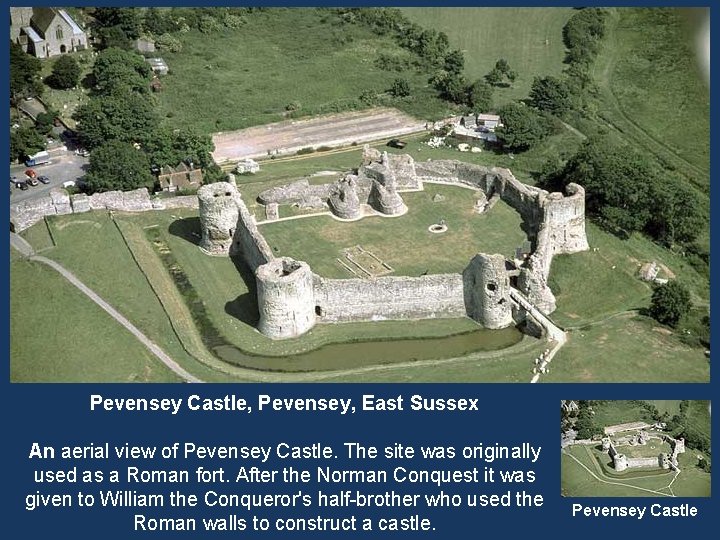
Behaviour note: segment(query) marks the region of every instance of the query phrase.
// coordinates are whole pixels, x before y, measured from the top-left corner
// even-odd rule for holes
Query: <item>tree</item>
[[[133,52],[113,47],[104,50],[99,53],[95,60],[92,72],[97,92],[101,94],[109,94],[121,91],[131,91],[141,93],[149,93],[149,83],[152,78],[152,70],[142,56]]]
[[[540,142],[547,136],[548,132],[545,119],[540,116],[535,110],[519,103],[510,103],[500,109],[499,114],[502,120],[503,126],[496,129],[496,133],[504,148],[513,151],[524,151],[534,146]]]
[[[39,78],[42,66],[40,60],[24,52],[18,44],[10,42],[10,95],[13,101],[17,102],[23,98],[37,96],[42,94],[43,86]]]
[[[511,69],[508,63],[505,59],[499,59],[496,63],[494,67],[485,77],[487,83],[493,86],[508,86],[516,80],[517,74],[514,70]],[[506,78],[509,82],[505,82]]]
[[[441,98],[457,104],[465,104],[467,100],[467,83],[465,79],[462,75],[450,74],[444,71],[441,71],[433,77],[430,81],[434,88],[439,91]]]
[[[653,211],[651,192],[652,188],[657,182],[657,172],[647,157],[637,153],[629,147],[615,142],[605,136],[600,135],[590,138],[583,143],[577,153],[568,161],[562,174],[564,185],[574,182],[584,186],[586,190],[586,206],[588,213],[601,218],[601,223],[613,231],[622,232],[626,235],[634,231],[641,231],[647,226]]]
[[[86,187],[91,193],[118,190],[126,191],[145,186],[151,187],[155,181],[150,172],[150,164],[144,152],[135,148],[132,144],[120,141],[109,141],[94,150],[90,157],[88,172],[84,178]]]
[[[552,76],[545,77],[535,77],[532,84],[530,94],[530,99],[533,106],[540,110],[545,111],[558,116],[562,116],[571,109],[573,105],[570,92],[567,86],[563,80]]]
[[[574,427],[577,432],[577,439],[591,439],[596,433],[598,431],[595,425],[589,410],[586,408],[581,408],[576,421]]]
[[[67,89],[75,87],[79,82],[82,71],[80,66],[73,56],[63,55],[57,60],[53,66],[51,75],[45,81],[52,87],[58,89]]]
[[[445,55],[444,62],[444,69],[449,73],[457,75],[461,74],[463,72],[465,64],[465,59],[462,51],[456,49],[452,50]]]
[[[689,312],[691,305],[690,294],[687,287],[675,280],[672,280],[665,284],[659,286],[654,290],[649,311],[652,317],[662,324],[666,324],[672,327],[676,327],[681,318]]]
[[[483,80],[479,79],[467,87],[467,104],[473,111],[480,112],[491,110],[494,88]]]
[[[18,127],[20,128],[10,129],[10,160],[24,160],[26,156],[31,155],[45,148],[45,139],[38,131],[31,127]]]
[[[98,26],[105,29],[115,27],[119,30],[130,40],[138,38],[142,28],[142,18],[140,9],[129,7],[101,7],[95,9],[93,16]]]
[[[210,135],[201,134],[189,128],[174,131],[165,127],[156,129],[145,145],[144,149],[153,165],[166,166],[174,166],[183,161],[190,161],[197,167],[206,168],[212,164],[211,152],[215,149]]]
[[[174,35],[170,33],[165,33],[158,36],[155,41],[156,46],[160,50],[172,52],[182,52],[182,42],[179,38]]]
[[[170,17],[164,15],[162,11],[156,7],[151,7],[146,10],[143,22],[143,27],[145,31],[155,36],[157,36],[175,31],[177,29],[176,26]]]
[[[652,196],[654,200],[654,210],[647,226],[647,231],[652,237],[669,245],[676,242],[689,243],[694,241],[705,226],[709,213],[704,203],[696,193],[688,189],[678,180],[672,177],[665,177],[655,184]]]
[[[51,111],[40,113],[36,116],[35,123],[35,127],[38,133],[45,135],[49,134],[55,124],[55,120],[58,116],[57,111]]]
[[[137,142],[143,145],[149,141],[159,121],[157,114],[152,104],[146,97],[133,93],[117,93],[112,95],[92,97],[88,102],[79,107],[74,116],[78,124],[77,129],[81,143],[88,149],[93,149],[110,140],[118,140],[132,143]]]
[[[398,78],[394,80],[392,85],[389,91],[392,96],[397,97],[405,97],[409,96],[411,92],[410,85],[406,79]]]
[[[485,77],[485,79],[488,84],[492,86],[499,86],[502,82],[502,77],[503,79],[502,73],[495,69],[492,69]]]

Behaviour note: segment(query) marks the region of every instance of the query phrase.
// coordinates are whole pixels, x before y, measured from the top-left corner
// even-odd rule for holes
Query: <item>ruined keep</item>
[[[589,249],[585,234],[585,195],[582,186],[570,183],[565,194],[553,193],[519,182],[508,169],[484,167],[452,160],[416,162],[409,156],[383,153],[366,147],[361,167],[334,182],[313,186],[304,180],[266,190],[257,199],[267,207],[288,204],[328,210],[339,220],[356,220],[368,215],[400,216],[407,211],[401,192],[422,190],[425,182],[466,186],[481,191],[481,212],[488,209],[501,199],[520,214],[532,246],[531,252],[522,260],[514,260],[499,254],[476,254],[462,273],[417,276],[385,276],[368,279],[329,279],[316,275],[306,263],[274,255],[258,228],[235,185],[225,182],[205,185],[197,192],[202,233],[201,248],[211,255],[239,255],[256,276],[259,313],[258,330],[274,340],[300,336],[318,323],[459,317],[468,316],[490,330],[504,328],[531,317],[512,295],[522,295],[542,313],[548,314],[555,310],[555,298],[547,283],[553,255],[564,253],[573,253]]]

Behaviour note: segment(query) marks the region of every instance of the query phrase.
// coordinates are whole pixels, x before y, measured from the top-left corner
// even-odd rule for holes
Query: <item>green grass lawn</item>
[[[697,466],[697,459],[695,452],[689,451],[679,455],[679,464],[681,471],[670,487],[667,487],[673,479],[675,473],[662,473],[657,470],[637,470],[622,474],[615,473],[609,465],[609,458],[606,452],[602,452],[596,448],[578,445],[565,448],[561,456],[561,492],[563,496],[574,497],[660,497],[664,494],[668,496],[672,494],[679,497],[709,497],[711,492],[710,487],[710,474],[701,471]],[[597,475],[596,479],[587,469]]]
[[[629,314],[610,319],[602,323],[570,332],[568,341],[551,362],[552,371],[544,380],[551,382],[709,382],[710,365],[701,348],[694,348],[684,344],[666,328],[660,326],[653,320]]]
[[[347,109],[365,90],[384,94],[398,76],[407,79],[415,90],[411,98],[397,100],[396,106],[421,118],[438,118],[444,115],[448,107],[427,84],[428,75],[409,68],[401,72],[382,71],[374,63],[380,54],[404,54],[389,37],[380,37],[357,25],[335,26],[330,18],[317,9],[276,9],[253,14],[250,23],[237,30],[221,29],[210,38],[194,29],[180,36],[184,49],[177,53],[163,52],[171,71],[163,80],[163,90],[158,96],[160,111],[172,127],[193,126],[206,133],[232,130],[286,119],[288,106],[294,103],[300,107],[295,116],[334,112]]]
[[[166,315],[144,276],[137,266],[116,226],[107,214],[98,212],[77,216],[69,215],[48,217],[48,222],[57,246],[43,252],[44,255],[61,263],[126,317],[175,360],[193,373],[202,378],[212,380],[212,372],[196,364],[195,360],[184,350]],[[27,240],[43,235],[32,229],[46,227],[42,221],[22,234]],[[89,321],[84,327],[86,335],[97,331],[90,316],[80,316],[81,320]],[[87,350],[92,356],[81,359],[88,362],[97,360],[92,350]],[[109,321],[108,332],[112,333],[117,323]],[[65,318],[69,318],[73,311],[69,307],[65,312]],[[78,373],[75,380],[84,380],[82,373]],[[11,297],[20,296],[13,287]],[[39,303],[31,309],[43,309]],[[63,281],[64,288],[73,287]],[[119,367],[118,372],[127,371]]]
[[[10,381],[17,382],[175,382],[179,379],[128,332],[99,307],[52,269],[42,264],[13,257],[10,269],[11,290],[10,367]]]
[[[650,423],[654,422],[651,415],[640,403],[629,400],[611,400],[599,402],[593,405],[592,409],[595,414],[593,416],[593,423],[599,427],[604,427],[631,422],[637,422],[644,421]]]
[[[679,413],[679,407],[681,400],[646,400],[655,406],[661,414],[667,413],[671,417]]]
[[[612,92],[621,112],[619,121],[632,123],[661,145],[665,154],[676,156],[689,163],[705,176],[704,181],[709,182],[709,168],[710,104],[709,87],[699,71],[695,47],[691,11],[669,8],[636,8],[614,10],[610,19],[610,31],[599,65],[605,66],[607,70],[600,79]],[[671,160],[680,168],[684,161]]]
[[[448,36],[451,46],[464,51],[466,75],[470,81],[482,78],[491,70],[498,59],[504,58],[519,76],[511,87],[496,89],[495,100],[498,105],[514,99],[527,98],[534,76],[559,75],[564,67],[565,47],[562,38],[562,28],[573,13],[572,8],[457,8],[430,7],[426,8],[403,8],[404,15],[422,26],[445,32]]]
[[[407,214],[396,218],[370,217],[353,222],[340,222],[329,216],[321,216],[263,224],[260,229],[271,247],[279,253],[308,262],[315,272],[325,277],[346,278],[354,277],[337,262],[336,258],[344,259],[342,250],[359,244],[395,269],[392,275],[417,276],[425,272],[433,274],[461,272],[477,252],[510,254],[526,237],[520,228],[521,218],[514,210],[500,200],[488,213],[479,215],[473,212],[475,197],[473,190],[450,186],[426,184],[423,192],[402,193],[408,209]],[[428,227],[442,219],[446,221],[449,230],[441,235],[428,232]],[[443,199],[434,203],[433,198],[439,194]]]
[[[653,260],[667,268],[661,277],[674,277],[688,286],[695,304],[704,305],[709,297],[709,280],[699,273],[679,254],[666,249],[637,234],[626,240],[621,239],[606,232],[590,222],[586,222],[586,229],[590,250],[582,253],[557,256],[553,259],[550,284],[556,294],[558,310],[553,314],[553,319],[564,327],[578,327],[613,315],[621,311],[648,307],[652,289],[650,285],[638,279],[637,275],[640,265]]]

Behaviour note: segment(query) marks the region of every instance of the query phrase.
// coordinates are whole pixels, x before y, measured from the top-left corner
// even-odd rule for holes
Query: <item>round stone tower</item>
[[[298,336],[310,330],[316,324],[316,316],[313,285],[313,274],[307,263],[283,257],[271,261],[257,268],[256,275],[258,305],[260,318],[258,328],[261,333],[273,339],[284,339]]]
[[[617,453],[613,458],[614,466],[615,470],[619,472],[623,471],[627,469],[628,465],[627,457],[623,454]]]
[[[504,328],[513,324],[512,309],[509,296],[510,290],[509,278],[505,265],[505,258],[498,254],[489,255],[480,253],[476,255],[465,270],[463,275],[466,309],[469,316],[487,328],[492,329]]]
[[[202,233],[200,247],[210,254],[229,255],[239,216],[238,203],[240,195],[237,189],[233,184],[225,182],[219,182],[202,186],[198,191],[199,213]]]

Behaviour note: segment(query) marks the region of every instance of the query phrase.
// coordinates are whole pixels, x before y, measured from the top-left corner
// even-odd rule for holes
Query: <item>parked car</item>
[[[15,184],[17,181],[17,177],[15,176],[10,176],[10,183]]]
[[[28,188],[28,186],[26,182],[22,181],[19,181],[15,183],[15,187],[22,190],[27,190]]]
[[[42,175],[37,178],[40,182],[44,184],[48,184],[50,183],[50,179],[46,176],[44,175]]]
[[[387,146],[400,149],[404,148],[407,144],[406,142],[399,139],[391,139],[387,144]]]
[[[75,154],[82,157],[88,157],[90,154],[91,153],[87,150],[82,148],[79,148],[75,150]]]
[[[33,177],[28,177],[26,181],[26,184],[28,184],[31,186],[37,186],[39,183],[37,178]]]
[[[34,178],[38,175],[37,174],[33,169],[26,169],[25,172],[25,174],[27,177]]]

